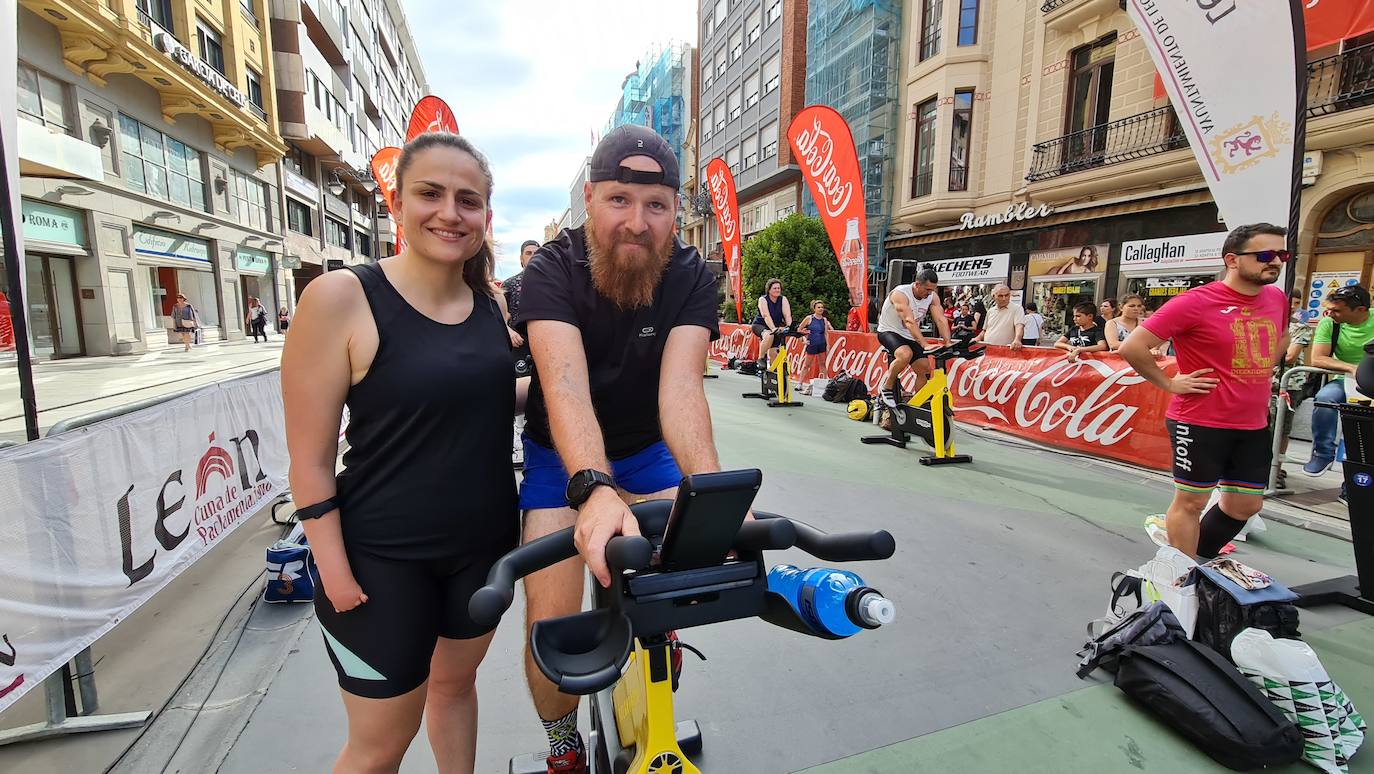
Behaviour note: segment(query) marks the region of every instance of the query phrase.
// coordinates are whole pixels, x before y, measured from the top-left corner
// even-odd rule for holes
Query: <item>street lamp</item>
[[[337,171],[333,172],[331,172],[330,181],[327,187],[330,193],[337,197],[342,196],[346,187],[339,178]]]

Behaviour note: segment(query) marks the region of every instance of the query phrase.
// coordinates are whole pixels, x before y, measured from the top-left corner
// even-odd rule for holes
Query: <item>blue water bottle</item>
[[[789,565],[778,565],[768,572],[768,589],[786,600],[810,628],[819,633],[848,638],[862,629],[871,629],[892,622],[895,616],[895,605],[876,590],[865,585],[863,579],[851,572],[823,567],[804,569]]]

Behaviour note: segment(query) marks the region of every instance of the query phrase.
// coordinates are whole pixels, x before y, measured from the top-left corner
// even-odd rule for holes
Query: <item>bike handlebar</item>
[[[743,522],[737,534],[734,549],[746,551],[777,550],[796,547],[821,560],[839,562],[888,559],[895,551],[895,539],[886,530],[833,534],[829,534],[807,524],[770,513],[754,511],[755,520]],[[577,555],[572,526],[521,545],[498,559],[489,572],[486,584],[475,593],[469,603],[469,612],[475,623],[485,627],[494,626],[513,603],[515,581]],[[649,540],[640,536],[615,536],[606,546],[607,563],[613,574],[629,570],[643,570],[651,564],[653,548]],[[629,507],[644,525],[649,503],[639,503]]]

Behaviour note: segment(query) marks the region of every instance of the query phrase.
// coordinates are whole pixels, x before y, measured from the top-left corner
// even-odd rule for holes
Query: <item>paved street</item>
[[[817,641],[749,620],[686,631],[683,638],[710,658],[705,664],[689,658],[677,706],[682,716],[699,719],[707,742],[703,765],[708,771],[787,772],[818,766],[833,772],[1210,770],[1210,763],[1129,705],[1114,687],[1073,677],[1074,656],[1087,621],[1102,614],[1111,572],[1144,562],[1154,551],[1140,526],[1145,515],[1163,510],[1171,490],[1159,477],[1012,445],[981,435],[958,440],[976,459],[972,466],[927,468],[916,464],[917,450],[861,446],[856,438],[874,428],[849,421],[835,405],[811,399],[800,409],[775,409],[737,397],[751,382],[729,374],[707,383],[724,465],[763,467],[766,476],[759,505],[834,531],[882,526],[895,534],[899,551],[892,560],[854,568],[898,603],[894,625],[841,642]],[[229,774],[326,770],[343,739],[344,716],[317,628],[312,623],[292,650],[220,770]],[[523,685],[518,603],[503,623],[478,680],[483,709],[478,771],[501,772],[509,755],[538,749],[544,740]],[[1350,544],[1273,521],[1268,531],[1240,548],[1240,556],[1292,585],[1350,571]],[[1304,611],[1303,629],[1358,705],[1374,706],[1374,628],[1345,610]],[[432,759],[422,732],[405,761],[403,772],[432,772]],[[1374,758],[1365,757],[1352,771],[1374,771]],[[784,551],[774,561],[807,561]]]
[[[41,361],[34,364],[35,390],[39,412],[40,432],[46,433],[52,425],[62,420],[160,395],[198,387],[274,367],[279,363],[283,336],[272,334],[266,343],[255,343],[251,340],[200,345],[185,353],[181,348],[157,350],[143,355],[112,357],[91,357]],[[16,362],[12,359],[0,361],[0,441],[21,442],[26,439]]]

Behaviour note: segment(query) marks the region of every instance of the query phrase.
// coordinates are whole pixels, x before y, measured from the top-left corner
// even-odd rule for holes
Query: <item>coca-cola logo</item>
[[[734,214],[728,206],[729,181],[726,177],[722,168],[718,167],[709,173],[708,177],[713,205],[719,221],[724,240],[733,240],[736,236],[736,227]]]
[[[807,176],[815,191],[815,198],[823,207],[828,217],[834,218],[846,212],[853,194],[853,182],[845,180],[833,161],[835,146],[832,136],[822,128],[819,116],[815,116],[811,128],[803,129],[796,138],[796,150],[806,169]]]
[[[1069,438],[1108,447],[1121,442],[1133,433],[1132,419],[1140,407],[1120,399],[1128,389],[1146,381],[1130,368],[1116,368],[1109,364],[1089,359],[1074,362],[1064,361],[983,359],[953,362],[950,368],[950,381],[955,412],[975,412],[1007,424],[1046,434],[1059,433]],[[1070,383],[1087,377],[1101,380],[1084,394],[1082,385],[1069,390]]]

